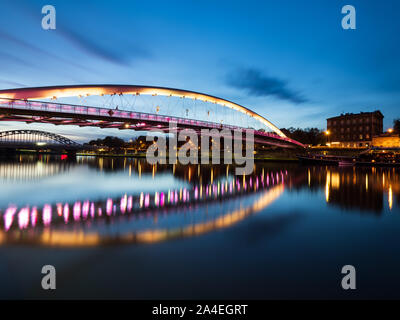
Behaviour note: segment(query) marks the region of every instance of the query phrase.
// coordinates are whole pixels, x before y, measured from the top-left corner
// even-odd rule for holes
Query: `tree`
[[[89,143],[89,145],[100,147],[106,147],[110,150],[119,150],[125,147],[126,144],[124,140],[117,137],[114,137],[108,136],[103,139],[91,140]]]
[[[393,120],[393,131],[399,134],[400,134],[400,118]]]
[[[304,144],[315,145],[324,144],[326,141],[323,131],[317,128],[305,128],[307,129],[295,128],[291,127],[287,129],[281,129],[282,132],[290,138],[300,142]]]

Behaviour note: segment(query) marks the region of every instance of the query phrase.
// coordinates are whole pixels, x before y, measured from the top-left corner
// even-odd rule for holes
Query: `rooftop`
[[[332,117],[327,119],[327,120],[340,118],[345,117],[355,117],[364,116],[373,115],[373,114],[383,118],[384,117],[380,110],[376,110],[372,112],[368,112],[352,113],[343,113],[338,116]]]

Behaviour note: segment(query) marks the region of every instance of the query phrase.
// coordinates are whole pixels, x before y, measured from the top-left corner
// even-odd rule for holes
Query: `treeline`
[[[396,133],[400,134],[400,118],[396,119],[393,122],[393,131]]]
[[[106,149],[103,151],[110,152],[120,152],[126,149],[130,149],[136,151],[145,151],[152,142],[153,141],[146,141],[146,136],[140,136],[132,137],[128,142],[122,139],[114,136],[108,136],[103,139],[92,140],[87,144],[93,147],[97,148]]]
[[[321,130],[317,128],[305,128],[307,129],[295,128],[291,127],[286,129],[285,128],[281,129],[282,132],[290,138],[300,142],[304,144],[311,145],[325,145],[327,141],[325,133]]]
[[[103,139],[91,140],[89,143],[89,145],[97,147],[120,148],[122,148],[126,146],[126,144],[124,140],[117,137],[108,136]]]

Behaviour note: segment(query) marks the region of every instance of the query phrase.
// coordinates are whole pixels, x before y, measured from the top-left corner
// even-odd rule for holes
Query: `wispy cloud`
[[[135,47],[127,51],[123,50],[117,45],[115,49],[111,48],[110,44],[107,46],[103,45],[96,41],[78,32],[68,28],[64,26],[58,26],[57,29],[58,34],[68,41],[69,41],[77,47],[86,53],[116,64],[123,65],[129,65],[131,58],[147,58],[151,56],[150,53],[143,49]]]
[[[10,63],[10,62],[14,63],[19,64],[25,67],[32,67],[32,64],[14,55],[9,54],[5,52],[1,52],[0,50],[0,59],[3,64]]]
[[[87,67],[73,61],[54,54],[37,46],[31,44],[25,41],[11,35],[7,33],[0,31],[0,45],[4,41],[10,42],[20,47],[28,50],[40,56],[44,59],[49,58],[62,62],[66,64],[88,72],[94,72],[93,70]],[[29,62],[25,61],[26,64],[29,64]]]
[[[70,27],[70,22],[62,15],[57,18],[57,26],[55,31],[58,36],[72,44],[75,48],[88,55],[102,59],[105,61],[124,66],[129,66],[131,61],[136,58],[149,58],[153,55],[146,49],[129,41],[124,41],[120,40],[114,35],[111,39],[105,40],[108,37],[104,34],[102,38],[94,37],[90,31],[86,29],[75,29]],[[42,18],[40,7],[36,4],[25,2],[18,7],[27,15],[36,21],[40,21]]]
[[[289,88],[287,81],[283,80],[279,78],[263,74],[261,71],[253,68],[240,68],[229,73],[226,78],[226,82],[229,86],[246,91],[249,95],[258,96],[271,96],[280,99],[289,101],[298,104],[308,102],[309,100],[299,93]]]

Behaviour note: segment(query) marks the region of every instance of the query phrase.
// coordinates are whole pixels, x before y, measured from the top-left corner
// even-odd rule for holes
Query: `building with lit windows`
[[[354,148],[367,147],[371,146],[373,137],[380,135],[383,131],[383,115],[379,110],[372,112],[363,112],[356,114],[350,113],[342,114],[338,116],[327,119],[327,145],[334,147],[345,147]]]
[[[391,132],[387,132],[377,136],[374,136],[372,142],[372,146],[382,148],[400,148],[400,135]]]

